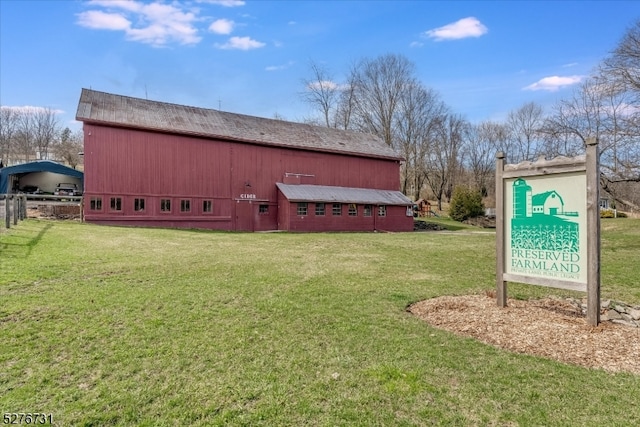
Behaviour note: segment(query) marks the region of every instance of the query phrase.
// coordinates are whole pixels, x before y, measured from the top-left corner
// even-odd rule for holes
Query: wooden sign
[[[496,213],[497,297],[499,306],[506,306],[506,281],[554,287],[588,292],[588,323],[595,325],[599,324],[600,286],[600,257],[599,176],[597,142],[592,140],[587,143],[587,155],[572,158],[560,157],[550,160],[541,159],[535,162],[523,162],[516,165],[505,165],[504,153],[498,153],[496,171]]]

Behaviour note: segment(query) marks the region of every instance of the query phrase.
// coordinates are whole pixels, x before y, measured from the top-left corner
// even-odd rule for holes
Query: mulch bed
[[[464,296],[445,296],[419,302],[409,306],[408,311],[435,327],[449,331],[461,336],[475,338],[485,343],[510,351],[544,357],[567,363],[614,372],[628,372],[640,375],[640,328],[631,327],[606,321],[595,327],[588,325],[584,316],[570,303],[561,299],[547,298],[539,300],[525,301],[509,299],[507,308],[497,307],[496,299],[485,295],[468,295]]]

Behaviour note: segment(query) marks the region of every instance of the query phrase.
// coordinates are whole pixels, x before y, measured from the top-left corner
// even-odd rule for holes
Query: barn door
[[[254,208],[258,205],[254,205],[251,201],[241,200],[237,200],[235,206],[235,231],[254,231]]]

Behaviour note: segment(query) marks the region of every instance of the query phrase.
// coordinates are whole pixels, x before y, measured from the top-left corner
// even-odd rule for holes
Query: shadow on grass
[[[23,258],[27,258],[30,256],[33,249],[40,242],[42,238],[45,234],[54,224],[49,223],[42,228],[37,234],[24,243],[3,243],[0,247],[0,253],[3,258],[19,258],[19,248],[27,248]]]

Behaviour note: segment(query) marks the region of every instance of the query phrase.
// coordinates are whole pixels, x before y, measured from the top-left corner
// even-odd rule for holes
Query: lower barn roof
[[[371,189],[315,185],[296,185],[277,183],[277,187],[288,200],[292,202],[325,202],[366,204],[383,205],[413,205],[412,201],[399,191]]]

